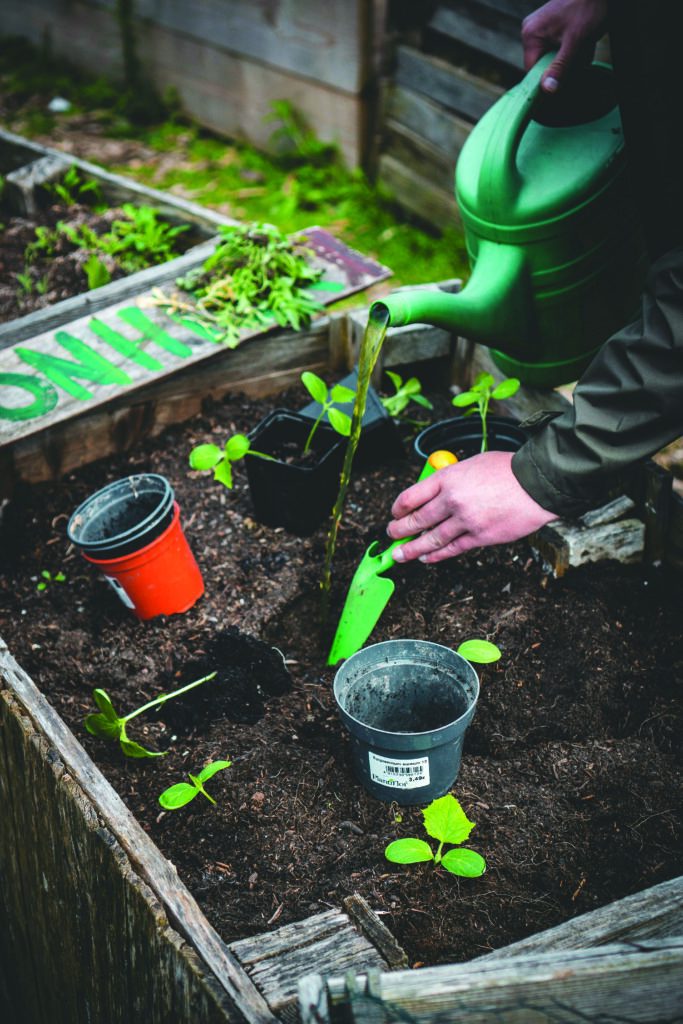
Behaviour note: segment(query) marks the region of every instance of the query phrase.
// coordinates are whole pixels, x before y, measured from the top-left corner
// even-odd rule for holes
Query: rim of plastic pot
[[[476,413],[470,416],[461,415],[432,424],[417,435],[414,442],[414,451],[421,460],[425,460],[435,451],[460,443],[480,439],[482,432],[480,415]],[[520,425],[520,421],[513,418],[489,414],[486,421],[490,449],[506,451],[515,451],[525,444],[529,437]]]
[[[72,543],[83,553],[101,558],[112,558],[121,557],[149,544],[164,532],[173,519],[174,509],[174,492],[168,480],[159,474],[144,473],[132,475],[113,482],[93,494],[75,510],[68,523],[67,534]],[[146,499],[138,511],[144,514],[131,525],[127,525],[126,510],[131,511],[131,494],[136,501],[140,498]]]
[[[437,745],[447,734],[462,725],[463,720],[472,720],[480,692],[480,685],[478,673],[469,661],[452,648],[429,641],[406,639],[384,641],[365,647],[352,655],[340,666],[334,678],[333,691],[336,703],[343,718],[353,722],[356,735],[364,735],[366,740],[381,746],[391,745],[390,737],[395,736],[402,748],[406,737],[434,737],[433,745]],[[462,690],[469,689],[465,695],[468,705],[459,715],[440,726],[422,731],[390,730],[369,724],[350,711],[342,698],[342,687],[347,684],[347,677],[357,667],[359,671],[358,678],[369,675],[373,670],[379,675],[383,666],[406,664],[433,668],[445,657],[463,669],[469,680],[457,678]],[[400,653],[402,648],[411,647],[410,653]],[[442,668],[446,675],[446,666]]]

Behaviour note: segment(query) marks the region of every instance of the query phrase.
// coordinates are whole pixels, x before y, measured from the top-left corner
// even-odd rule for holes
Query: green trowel
[[[328,665],[335,665],[338,661],[348,658],[362,647],[375,626],[394,591],[395,585],[392,580],[381,575],[396,564],[393,555],[395,549],[415,538],[407,537],[394,543],[380,554],[378,542],[373,542],[367,550],[352,579],[328,660]],[[437,470],[426,462],[418,482],[433,474]]]

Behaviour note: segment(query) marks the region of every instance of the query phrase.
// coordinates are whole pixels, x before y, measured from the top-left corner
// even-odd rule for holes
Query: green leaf
[[[422,406],[431,410],[434,408],[433,403],[424,396],[420,394],[412,395],[412,400],[418,404]]]
[[[159,803],[166,809],[170,810],[180,808],[188,803],[198,795],[199,789],[195,786],[184,783],[178,783],[165,790],[159,797]]]
[[[348,437],[350,435],[352,420],[346,413],[331,407],[328,411],[329,422],[338,434]]]
[[[212,468],[223,459],[224,455],[223,451],[217,446],[213,444],[202,444],[192,449],[189,459],[190,468],[202,471],[208,470]]]
[[[93,697],[95,702],[107,719],[112,722],[117,723],[121,722],[114,709],[108,694],[102,689],[96,688],[93,693]]]
[[[202,783],[206,781],[219,771],[224,769],[230,766],[232,762],[228,761],[221,761],[212,762],[206,765],[198,775],[198,780]]]
[[[355,400],[356,392],[349,388],[339,384],[337,384],[331,389],[330,396],[331,400],[337,403],[347,403]]]
[[[469,821],[458,801],[450,793],[445,796],[435,800],[423,811],[425,828],[429,835],[441,842],[459,844],[467,839],[475,823]]]
[[[492,393],[491,397],[497,400],[501,400],[509,398],[517,392],[520,386],[520,381],[515,378],[509,378],[501,382]]]
[[[486,866],[484,858],[474,851],[467,849],[454,849],[449,851],[442,857],[441,864],[449,871],[457,875],[465,877],[478,877],[484,873]]]
[[[304,371],[301,376],[302,382],[315,401],[322,405],[327,402],[328,392],[327,386],[323,380],[315,374],[309,371]]]
[[[397,391],[400,390],[402,383],[402,379],[399,374],[387,370],[386,373],[393,383]]]
[[[385,856],[389,861],[397,863],[414,863],[431,861],[435,858],[429,845],[425,841],[413,838],[405,838],[393,842],[388,845],[385,850]]]
[[[486,371],[482,371],[476,376],[472,387],[477,390],[483,391],[491,389],[495,385],[495,381],[492,375]]]
[[[119,738],[121,731],[121,724],[119,719],[113,722],[104,715],[96,713],[86,716],[84,723],[88,732],[101,738]]]
[[[157,752],[149,751],[136,742],[128,739],[121,735],[120,737],[120,743],[123,753],[127,756],[134,758],[151,758],[160,756],[164,756],[165,752]]]
[[[478,395],[471,391],[467,391],[455,396],[452,400],[452,405],[459,407],[470,405],[478,401]]]
[[[477,639],[473,639],[461,643],[457,649],[457,653],[471,662],[482,663],[490,663],[498,660],[501,656],[501,652],[497,646],[485,640]]]
[[[47,583],[43,581],[38,583],[36,588],[38,591],[42,591],[46,589],[47,587]]]
[[[231,461],[235,461],[242,458],[249,451],[250,443],[248,437],[243,434],[235,434],[226,442],[225,449],[225,456]]]
[[[60,582],[65,581],[66,577],[64,573],[60,572],[53,577],[54,582],[55,581],[56,581]]]
[[[232,470],[230,462],[224,459],[214,468],[214,479],[223,484],[230,489],[232,488]]]

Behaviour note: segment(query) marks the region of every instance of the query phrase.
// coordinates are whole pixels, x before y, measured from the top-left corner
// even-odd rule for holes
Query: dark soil
[[[333,574],[330,629],[319,625],[319,587],[327,525],[306,539],[262,526],[254,519],[243,465],[237,464],[233,492],[188,469],[188,452],[199,442],[223,443],[233,431],[248,431],[274,406],[302,408],[309,396],[296,388],[267,403],[234,396],[183,427],[171,429],[130,454],[97,463],[57,483],[25,488],[5,507],[0,533],[0,634],[192,891],[209,920],[226,941],[257,934],[339,904],[352,891],[363,895],[407,951],[411,964],[463,961],[682,873],[683,642],[680,627],[682,583],[665,569],[604,563],[572,570],[557,580],[545,573],[526,542],[478,551],[433,567],[413,564],[391,570],[397,588],[370,639],[423,638],[454,648],[467,637],[489,638],[503,650],[500,662],[480,668],[482,690],[453,791],[476,826],[467,845],[484,855],[488,871],[478,879],[460,879],[430,865],[399,867],[385,860],[384,847],[399,836],[425,837],[420,807],[402,808],[372,798],[354,778],[349,745],[334,702],[327,653],[351,577],[371,541],[386,542],[385,527],[393,499],[420,471],[413,457],[358,472],[350,487]],[[170,480],[181,508],[184,530],[204,576],[207,592],[188,613],[141,622],[135,619],[97,571],[69,547],[65,525],[82,500],[109,482],[137,471],[159,472]],[[104,688],[121,714],[208,671],[219,673],[194,701],[134,719],[129,737],[167,755],[149,760],[126,760],[116,741],[99,740],[84,729],[94,687]],[[157,801],[163,789],[196,773],[213,758],[234,762],[206,783],[216,806],[200,795],[180,811],[164,812]],[[68,577],[36,590],[43,569]],[[438,416],[453,413],[445,396],[436,396]]]

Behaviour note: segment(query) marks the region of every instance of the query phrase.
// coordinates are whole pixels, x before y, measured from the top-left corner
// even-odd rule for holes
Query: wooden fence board
[[[503,89],[471,74],[455,65],[406,46],[399,46],[397,52],[397,60],[395,76],[396,85],[424,94],[433,102],[459,114],[469,121],[476,122],[504,93]]]
[[[435,161],[447,167],[449,178],[448,187],[453,190],[455,165],[462,149],[472,128],[471,124],[458,117],[415,91],[398,86],[392,92],[388,105],[386,127],[398,132],[402,128],[406,129],[419,139],[425,140],[435,151],[431,157],[429,153],[424,153],[423,162]],[[423,172],[429,178],[428,167]]]
[[[436,187],[425,177],[405,168],[400,161],[388,154],[382,154],[379,159],[379,178],[402,206],[430,224],[439,224],[442,229],[446,227],[461,228],[462,224],[456,200],[452,194]]]
[[[493,5],[487,5],[466,0],[450,3],[440,3],[429,23],[429,27],[436,32],[441,33],[494,58],[516,69],[523,69],[524,65],[520,33],[521,27],[521,19],[510,16]],[[531,4],[529,10],[537,5]]]

